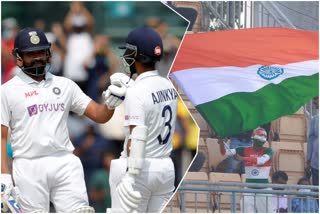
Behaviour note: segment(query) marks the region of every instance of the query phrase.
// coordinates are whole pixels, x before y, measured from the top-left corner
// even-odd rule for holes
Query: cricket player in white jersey
[[[111,212],[160,212],[171,196],[174,189],[174,168],[172,160],[169,156],[172,150],[172,139],[175,127],[177,108],[177,94],[172,84],[167,78],[161,77],[155,67],[155,63],[161,59],[163,48],[162,41],[158,33],[148,27],[141,27],[133,30],[128,35],[125,46],[120,48],[125,49],[122,59],[125,68],[130,77],[135,73],[138,75],[134,82],[127,90],[126,97],[124,102],[125,110],[125,120],[124,124],[126,132],[126,138],[123,151],[120,158],[111,162],[111,172],[109,180],[111,188],[112,203]]]
[[[126,88],[120,85],[111,85],[103,95],[104,104],[99,104],[95,102],[82,92],[80,88],[72,81],[66,78],[53,75],[47,71],[51,59],[50,44],[43,32],[33,28],[25,28],[19,32],[15,40],[13,54],[16,58],[16,62],[22,71],[1,87],[1,179],[2,211],[6,210],[4,200],[10,197],[13,186],[13,180],[20,193],[19,204],[24,212],[49,212],[49,202],[52,202],[57,212],[94,212],[93,208],[89,206],[82,165],[78,157],[73,154],[74,147],[68,136],[67,119],[70,111],[86,116],[96,122],[105,123],[112,117],[114,108],[121,103],[125,96]],[[12,177],[9,171],[6,144],[9,137],[12,145],[13,155],[13,162]]]

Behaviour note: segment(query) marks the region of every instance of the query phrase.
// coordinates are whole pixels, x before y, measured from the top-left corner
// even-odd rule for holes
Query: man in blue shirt
[[[308,135],[307,156],[307,169],[311,168],[312,180],[312,184],[315,185],[319,185],[319,134],[318,136],[319,130],[319,114],[317,111],[317,114],[311,118],[311,125],[309,129]],[[319,97],[315,97],[313,100],[313,104],[317,110],[318,112],[319,107]]]

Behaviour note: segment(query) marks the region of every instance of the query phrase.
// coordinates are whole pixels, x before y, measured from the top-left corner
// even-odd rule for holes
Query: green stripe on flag
[[[205,119],[218,136],[223,137],[227,137],[247,131],[272,121],[284,115],[290,115],[296,112],[303,105],[319,94],[319,74],[317,73],[311,76],[302,76],[290,78],[283,81],[279,84],[270,84],[254,92],[247,93],[243,92],[239,92],[227,95],[216,100],[198,105],[196,108]],[[251,115],[256,115],[253,117],[249,115]]]

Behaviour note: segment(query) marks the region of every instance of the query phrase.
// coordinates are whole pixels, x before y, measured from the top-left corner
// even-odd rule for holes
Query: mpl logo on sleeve
[[[284,73],[284,69],[279,67],[271,66],[262,66],[258,69],[257,73],[259,76],[266,80],[270,80],[274,79],[278,77]]]

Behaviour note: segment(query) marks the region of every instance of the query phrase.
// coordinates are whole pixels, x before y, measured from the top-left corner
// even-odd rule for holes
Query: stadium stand
[[[212,203],[217,205],[216,209],[217,209],[218,212],[230,212],[231,202],[231,193],[221,193],[217,192],[212,194]],[[209,181],[216,182],[241,182],[241,179],[239,174],[229,173],[221,173],[211,172],[209,175]],[[240,199],[241,195],[237,193],[236,197],[236,201],[237,211],[240,212]],[[234,188],[238,188],[240,187],[236,187]]]
[[[203,213],[212,212],[212,207],[210,201],[210,195],[209,193],[199,192],[187,192],[185,193],[186,207],[186,212],[193,213],[195,212],[199,212]],[[185,177],[185,180],[192,181],[208,181],[208,173],[204,172],[188,172]]]
[[[208,157],[209,167],[210,171],[215,171],[215,170],[217,166],[221,161],[225,159],[225,158],[220,152],[219,148],[219,144],[217,143],[218,139],[214,138],[207,138],[206,140],[206,144],[208,148]]]
[[[302,107],[299,111],[292,115],[282,117],[277,120],[276,121],[278,132],[280,135],[280,141],[299,142],[305,142],[307,139],[307,121],[304,115],[304,114]]]
[[[305,174],[305,167],[307,147],[306,138],[307,140],[307,121],[302,107],[299,111],[292,115],[285,116],[271,122],[271,129],[273,133],[278,133],[278,137],[273,136],[273,141],[271,141],[271,147],[274,151],[272,169],[270,172],[270,177],[274,171],[280,170],[285,171],[289,176],[288,184],[296,184],[299,179]],[[194,106],[185,98],[184,101],[200,128],[199,151],[204,152],[207,156],[207,160],[202,167],[201,172],[206,174],[209,181],[226,182],[233,182],[233,177],[238,182],[245,182],[245,175],[235,175],[236,177],[229,173],[227,174],[214,172],[219,164],[224,160],[224,156],[220,154],[218,140],[215,135],[211,135],[211,131],[208,125]],[[217,193],[210,195],[210,201],[207,203],[207,194],[197,192],[197,200],[195,197],[195,193],[188,192],[186,195],[186,213],[204,213],[211,212],[230,213],[230,206],[231,200],[230,193],[217,194]],[[206,176],[203,174],[189,174],[185,179],[188,180],[207,180]],[[237,212],[240,212],[240,202],[241,194],[237,195],[237,205],[236,203]],[[267,143],[263,146],[270,147],[270,143]],[[177,210],[171,210],[173,211],[182,211],[177,207]],[[186,97],[181,93],[180,93],[181,97]],[[269,176],[269,181],[271,184],[271,180]],[[179,202],[181,205],[181,201],[179,197]]]
[[[272,169],[270,172],[270,177],[274,171],[280,170],[285,171],[289,176],[288,184],[296,184],[298,179],[304,175],[306,159],[307,145],[307,114],[305,116],[303,106],[295,114],[284,116],[271,122],[272,140],[263,146],[267,147],[271,146],[274,152],[272,162]],[[200,132],[199,151],[207,151],[209,181],[218,182],[233,182],[232,178],[234,175],[214,172],[219,163],[224,160],[224,157],[220,154],[216,136],[194,106],[190,102],[180,88],[176,87],[180,95],[200,128]],[[215,212],[230,213],[230,198],[222,196],[220,202],[220,210],[216,210]],[[227,3],[223,2],[212,2],[212,8],[217,10],[215,12],[223,11],[224,6],[231,8],[232,2]],[[176,7],[191,7],[201,12],[206,11],[198,8],[197,7],[195,2],[176,2]],[[245,182],[245,175],[235,175],[235,176],[236,182]],[[199,22],[199,15],[195,23],[193,31],[197,33],[196,27]],[[201,171],[205,172],[207,167],[205,163]],[[308,7],[318,8],[318,3],[315,5]],[[192,208],[187,208],[187,211],[196,211]],[[241,197],[237,197],[237,209],[239,208],[238,200]],[[189,200],[187,203],[195,204],[195,202]],[[204,18],[202,24],[206,24],[206,20]],[[203,8],[205,8],[207,4],[202,4]],[[198,208],[197,212],[202,212],[202,210]],[[225,17],[223,12],[220,17]],[[269,181],[271,184],[271,180],[269,176]],[[318,26],[314,30],[318,30]],[[299,15],[297,19],[301,18]]]
[[[199,138],[198,145],[198,151],[200,151],[204,153],[207,158],[206,159],[202,166],[201,170],[199,171],[208,173],[210,171],[208,157],[208,148],[203,138]]]
[[[201,31],[203,19],[203,11],[201,2],[191,2],[181,1],[172,2],[175,7],[177,7],[191,8],[198,12],[196,19],[193,25],[192,30],[193,32],[197,32]]]
[[[180,213],[180,205],[179,200],[178,196],[179,198],[179,194],[180,193],[176,192],[171,199],[169,203],[168,203],[166,207],[163,211],[163,213]]]
[[[180,213],[180,208],[176,207],[172,207],[172,209],[170,206],[166,206],[166,207],[163,211],[163,213]]]
[[[288,184],[296,184],[296,182],[300,177],[304,176],[305,159],[305,155],[303,150],[302,143],[290,142],[273,142],[272,147],[274,151],[273,160],[273,171],[277,171],[279,170],[284,171],[288,174],[289,180],[288,179]]]

